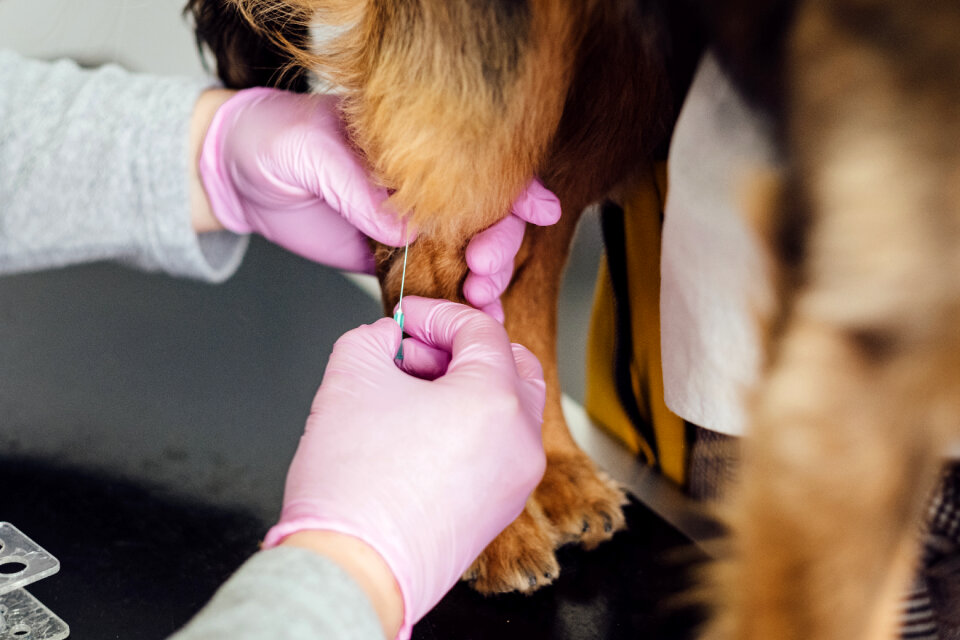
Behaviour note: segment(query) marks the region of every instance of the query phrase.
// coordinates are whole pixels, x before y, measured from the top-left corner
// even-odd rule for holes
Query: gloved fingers
[[[322,248],[322,253],[314,250],[313,255],[300,254],[337,269],[370,275],[374,275],[376,271],[376,264],[369,243],[364,235],[341,219],[335,224],[331,224],[327,231],[329,235],[325,235]],[[335,233],[334,229],[342,224],[345,227],[340,234]],[[301,253],[287,244],[286,248]],[[310,239],[304,239],[305,243],[309,243]]]
[[[316,164],[316,194],[365,235],[377,241],[390,246],[399,247],[416,238],[417,230],[398,216],[387,204],[388,194],[386,189],[373,183],[358,158],[345,141],[335,140],[326,143],[329,147],[323,150],[322,162],[314,161],[311,165]]]
[[[481,311],[492,317],[501,324],[504,324],[505,316],[501,301],[498,299],[485,306],[481,307]]]
[[[411,242],[416,236],[415,228],[405,229],[404,222],[385,205],[388,195],[387,190],[372,181],[365,166],[347,139],[338,108],[339,98],[331,95],[311,95],[292,98],[303,101],[302,108],[308,111],[306,131],[294,149],[300,160],[292,163],[291,174],[293,181],[324,201],[365,235],[379,242],[393,246],[403,246],[408,237]]]
[[[539,428],[542,423],[546,396],[546,390],[542,366],[536,356],[524,346],[513,342],[511,346],[513,353],[517,371],[521,378],[521,394],[525,404],[525,408],[536,421],[538,436],[540,432]]]
[[[525,347],[513,342],[511,346],[515,359],[516,369],[520,377],[518,392],[523,410],[528,419],[524,423],[526,430],[522,439],[518,433],[514,439],[515,446],[522,448],[529,453],[521,471],[526,474],[526,486],[531,493],[540,482],[546,469],[546,458],[543,448],[542,432],[543,416],[546,398],[546,388],[541,364],[534,354]]]
[[[343,374],[368,377],[370,373],[379,371],[392,372],[396,370],[393,362],[401,341],[402,333],[398,324],[391,318],[382,318],[371,324],[361,326],[347,332],[338,339],[334,345],[324,377],[325,382],[328,377]]]
[[[524,346],[518,343],[511,343],[511,347],[517,371],[521,378],[525,380],[543,383],[544,379],[543,368],[538,358],[528,349]]]
[[[502,271],[509,266],[512,269],[514,259],[522,243],[526,223],[518,217],[513,215],[508,216],[473,237],[468,244],[465,257],[470,271],[482,275],[491,275]]]
[[[362,184],[345,191],[339,199],[340,204],[336,207],[347,221],[368,237],[380,243],[395,247],[401,247],[417,238],[417,229],[413,224],[400,217],[386,205],[387,191],[381,187],[375,187],[362,175],[355,177],[354,182]]]
[[[298,208],[292,208],[259,219],[258,232],[268,239],[294,253],[335,268],[361,273],[373,274],[376,270],[373,256],[365,236],[326,203],[317,202]]]
[[[407,373],[416,377],[427,380],[433,380],[445,374],[450,361],[450,353],[444,350],[433,347],[415,338],[404,338],[403,343],[403,359],[399,361],[400,368]]]
[[[460,371],[475,371],[477,367],[482,368],[486,375],[497,378],[505,372],[515,372],[513,355],[505,330],[495,319],[480,311],[464,305],[447,301],[410,296],[404,299],[405,329],[411,336],[430,346],[451,353],[451,360],[447,370],[447,376]]]
[[[499,299],[509,285],[513,275],[513,262],[511,259],[503,270],[490,275],[482,275],[475,272],[469,272],[463,286],[463,294],[467,301],[476,308],[482,308]]]
[[[512,211],[514,215],[529,223],[539,226],[547,226],[557,223],[561,216],[561,205],[556,195],[545,187],[536,177],[514,203]]]

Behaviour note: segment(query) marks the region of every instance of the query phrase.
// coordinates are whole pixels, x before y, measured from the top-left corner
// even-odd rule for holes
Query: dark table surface
[[[0,519],[12,522],[62,561],[61,573],[33,585],[30,590],[72,626],[72,637],[82,640],[163,638],[183,624],[251,553],[279,510],[285,473],[334,340],[346,330],[380,317],[380,306],[337,273],[293,256],[255,238],[239,272],[223,285],[212,286],[101,264],[0,278]],[[672,600],[684,581],[683,563],[695,557],[683,537],[640,504],[628,507],[630,530],[589,554],[574,548],[561,550],[562,576],[556,584],[532,596],[481,597],[460,585],[415,630],[416,639],[687,638],[697,616]],[[576,397],[581,389],[586,327],[600,242],[595,224],[583,224],[561,300],[560,373],[564,388]]]
[[[249,513],[173,496],[169,492],[119,478],[36,459],[0,457],[0,513],[62,561],[60,573],[33,585],[29,590],[70,625],[72,639],[162,639],[182,625],[254,550],[268,523]],[[629,529],[590,553],[571,547],[560,550],[561,578],[553,585],[530,596],[514,595],[484,597],[459,584],[429,616],[414,629],[414,639],[532,639],[655,638],[670,639],[690,638],[700,615],[680,598],[690,563],[700,558],[683,537],[644,506],[633,500],[627,509]]]

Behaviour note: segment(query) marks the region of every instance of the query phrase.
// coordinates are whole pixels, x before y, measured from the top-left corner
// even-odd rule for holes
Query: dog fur
[[[657,151],[664,149],[676,113],[675,90],[688,84],[698,52],[666,39],[676,30],[663,26],[676,18],[659,3],[591,2],[574,7],[552,2],[354,2],[299,0],[279,3],[256,0],[214,4],[230,17],[211,19],[209,0],[190,2],[202,33],[216,32],[218,19],[232,29],[238,14],[263,28],[270,47],[289,50],[292,68],[308,68],[343,91],[342,110],[354,141],[366,157],[374,174],[394,192],[390,204],[401,213],[411,213],[421,232],[411,250],[406,279],[407,293],[462,300],[461,285],[467,273],[463,255],[467,238],[508,214],[511,202],[534,173],[559,196],[565,212],[560,223],[548,228],[529,228],[504,305],[508,333],[539,356],[549,386],[543,433],[549,463],[545,477],[520,518],[486,550],[466,576],[481,592],[529,591],[552,581],[559,574],[554,549],[570,541],[593,547],[623,527],[623,494],[574,443],[562,416],[556,362],[556,306],[562,269],[580,211],[632,176],[647,171]],[[268,27],[308,14],[337,30],[338,37],[306,49],[291,40],[297,37]],[[380,246],[375,251],[386,308],[391,309],[399,293],[400,267],[394,249]],[[219,52],[218,59],[234,59],[238,55]]]
[[[903,593],[915,563],[921,514],[938,475],[944,447],[958,433],[960,354],[956,324],[960,290],[954,269],[960,247],[960,197],[956,177],[960,169],[960,39],[960,4],[943,0],[910,5],[884,0],[784,2],[763,21],[752,20],[748,1],[720,20],[776,35],[765,57],[744,51],[747,40],[716,39],[727,60],[767,59],[768,70],[732,64],[752,95],[777,115],[786,169],[780,196],[768,207],[781,276],[781,306],[770,328],[767,371],[753,401],[751,433],[744,443],[743,470],[730,506],[734,551],[731,561],[718,568],[718,613],[708,635],[712,638],[892,638],[896,599]]]
[[[408,292],[461,299],[466,238],[508,214],[510,202],[534,173],[560,197],[565,215],[554,228],[529,228],[504,305],[510,336],[534,350],[544,365],[549,390],[544,427],[548,472],[522,516],[490,546],[467,576],[481,591],[529,590],[552,581],[559,571],[552,551],[567,541],[592,547],[623,526],[620,491],[576,447],[563,422],[556,368],[556,301],[563,262],[579,214],[586,205],[610,194],[661,156],[705,36],[747,95],[774,117],[786,169],[764,212],[783,302],[769,325],[767,372],[753,399],[751,436],[744,445],[742,475],[729,503],[732,555],[713,572],[716,613],[704,634],[712,639],[890,638],[895,600],[916,558],[915,534],[926,498],[936,482],[943,446],[957,433],[960,281],[955,263],[960,257],[960,6],[953,0],[904,3],[893,0],[719,0],[711,2],[496,0],[190,0],[199,31],[217,52],[221,75],[230,86],[271,83],[297,88],[306,68],[340,87],[350,134],[377,177],[395,191],[390,203],[422,228],[407,275]],[[399,270],[393,249],[378,246],[375,254],[388,309],[398,294]],[[339,35],[321,45],[308,43],[305,28],[313,20],[332,26]]]

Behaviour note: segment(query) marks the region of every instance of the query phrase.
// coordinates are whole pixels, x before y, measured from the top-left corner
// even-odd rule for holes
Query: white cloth
[[[772,281],[764,266],[757,240],[741,212],[751,176],[777,163],[768,122],[744,102],[712,56],[707,54],[701,62],[675,128],[668,164],[669,185],[663,230],[661,273],[661,346],[666,405],[676,414],[699,426],[731,435],[741,435],[745,427],[744,395],[756,378],[761,362],[761,344],[756,320],[769,311],[773,300]]]

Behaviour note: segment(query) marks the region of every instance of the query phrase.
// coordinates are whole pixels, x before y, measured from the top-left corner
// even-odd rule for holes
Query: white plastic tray
[[[22,587],[59,572],[59,561],[12,525],[5,522],[0,522],[0,640],[61,640],[69,636],[69,626]]]

